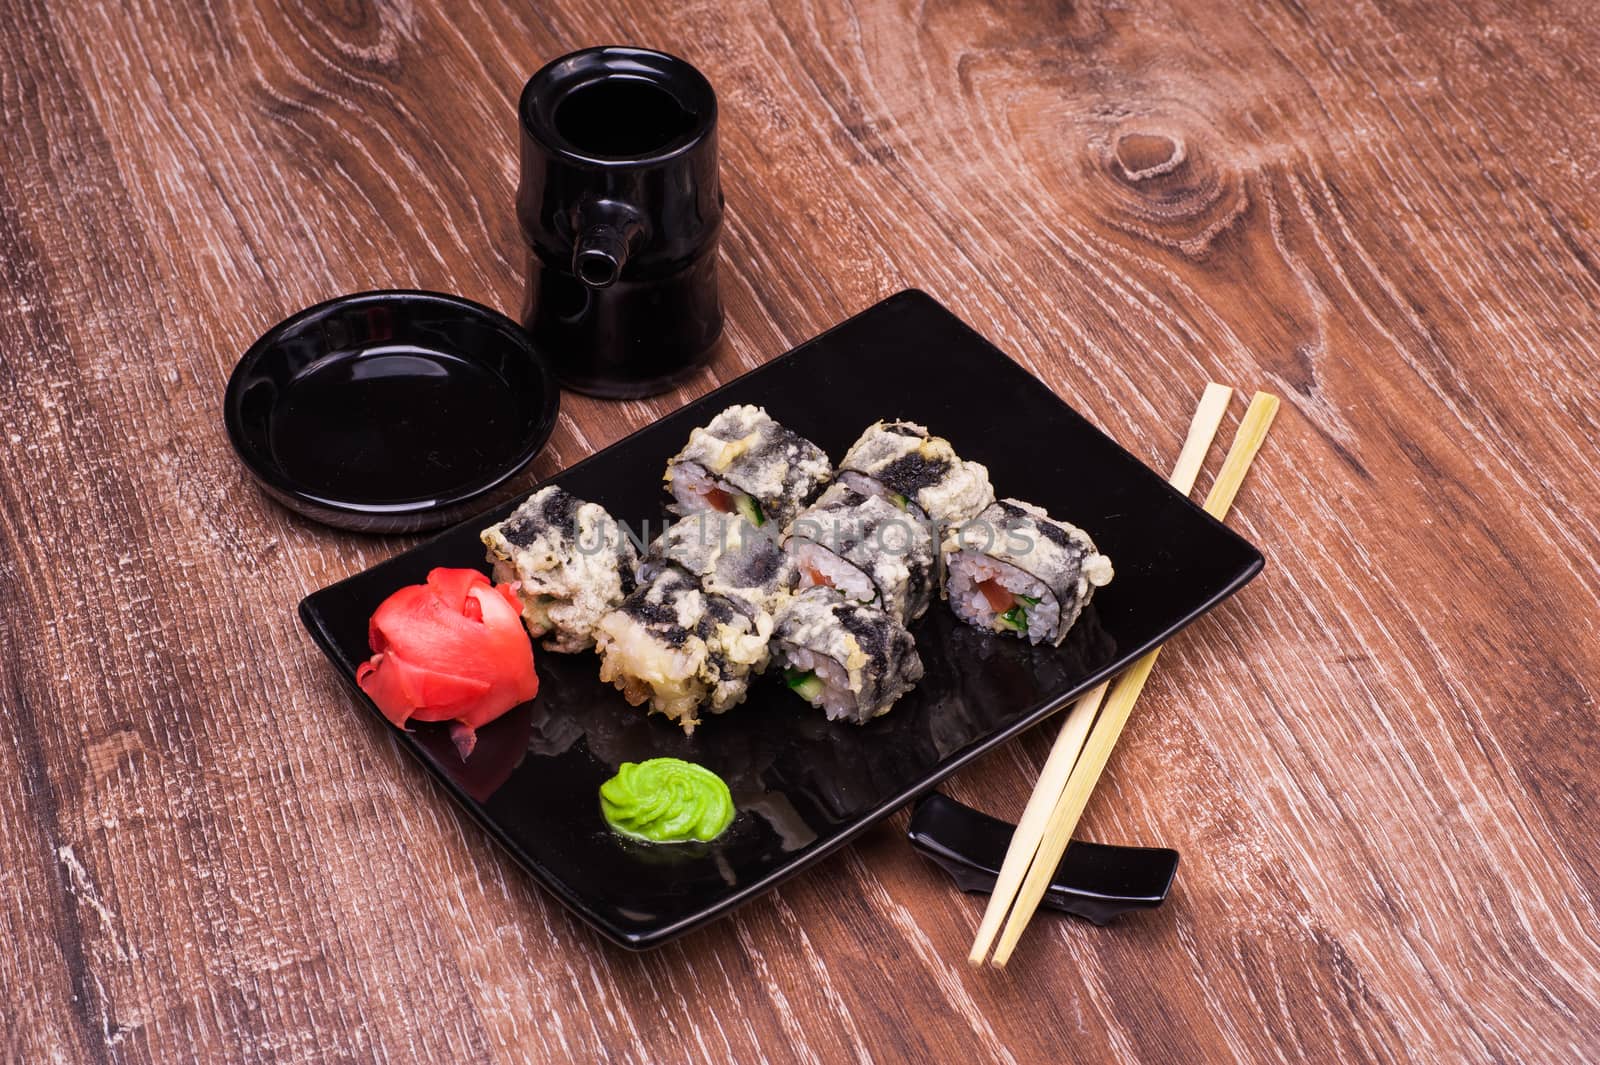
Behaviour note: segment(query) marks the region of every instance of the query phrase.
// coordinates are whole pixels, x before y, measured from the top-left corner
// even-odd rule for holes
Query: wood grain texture
[[[1600,600],[1600,219],[1600,17],[1582,0],[1528,6],[1508,0],[998,0],[540,3],[98,4],[4,0],[0,15],[0,889],[0,1052],[15,1061],[751,1061],[1300,1059],[1566,1061],[1600,1057],[1600,864],[1595,621]],[[970,972],[963,957],[981,910],[903,843],[904,815],[731,919],[657,953],[634,957],[600,942],[506,863],[346,697],[292,616],[301,594],[404,548],[299,522],[253,491],[219,426],[222,385],[241,347],[278,317],[341,290],[417,284],[516,309],[521,265],[512,207],[514,99],[524,77],[553,54],[611,40],[662,46],[701,65],[722,95],[727,339],[711,372],[672,396],[615,405],[573,396],[531,476],[548,475],[904,285],[944,300],[1155,468],[1169,466],[1202,381],[1278,391],[1286,403],[1232,521],[1270,555],[1266,575],[1167,650],[1079,829],[1084,838],[1179,847],[1185,860],[1170,904],[1107,929],[1042,917],[1004,974]],[[1050,741],[1043,728],[952,780],[956,798],[1016,817]]]

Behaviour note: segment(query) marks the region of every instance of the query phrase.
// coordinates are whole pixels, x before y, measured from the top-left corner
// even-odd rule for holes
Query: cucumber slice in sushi
[[[787,669],[785,677],[787,685],[800,696],[815,705],[820,699],[823,693],[824,685],[813,671],[799,672]]]
[[[754,525],[759,527],[765,524],[765,518],[758,502],[752,497],[748,495],[739,495],[734,502],[736,512]]]

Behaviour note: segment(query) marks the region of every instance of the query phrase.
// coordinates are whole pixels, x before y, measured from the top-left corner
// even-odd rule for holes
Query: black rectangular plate
[[[976,757],[1011,738],[1162,642],[1245,584],[1264,564],[1257,549],[1210,517],[1055,396],[1052,391],[923,292],[903,291],[550,479],[632,525],[662,525],[662,471],[692,429],[731,403],[755,403],[838,458],[864,427],[879,418],[912,419],[951,439],[962,456],[987,464],[998,494],[1028,499],[1089,530],[1117,572],[1060,648],[1034,647],[962,626],[938,603],[913,627],[927,676],[891,713],[864,726],[828,723],[771,675],[756,679],[747,702],[722,717],[708,718],[691,739],[658,716],[647,716],[598,679],[595,656],[539,653],[540,696],[480,730],[477,751],[463,765],[440,725],[393,734],[527,871],[612,940],[636,950],[656,946],[733,909],[827,854]],[[740,813],[714,844],[666,847],[631,844],[609,832],[599,813],[597,790],[621,762],[672,755],[704,764],[728,781]],[[478,530],[510,513],[511,503],[304,599],[301,620],[365,709],[383,719],[354,683],[355,667],[368,656],[367,619],[398,586],[422,581],[433,566],[486,568]]]

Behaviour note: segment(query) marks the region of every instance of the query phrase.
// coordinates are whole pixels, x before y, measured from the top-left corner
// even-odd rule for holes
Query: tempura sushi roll
[[[935,555],[934,538],[925,523],[880,496],[864,494],[843,483],[834,483],[819,500],[796,518],[785,540],[785,549],[794,561],[798,587],[832,586],[856,601],[873,605],[906,624],[925,613],[935,585],[934,571]]]
[[[832,477],[831,461],[819,447],[775,422],[761,407],[743,405],[726,408],[706,426],[692,430],[686,447],[669,461],[664,479],[674,513],[685,514],[706,510],[740,514],[760,528],[770,522],[781,530]]]
[[[1028,639],[1033,644],[1048,643],[1059,646],[1095,591],[1113,579],[1112,560],[1099,553],[1086,531],[1050,517],[1043,509],[1019,500],[1003,499],[986,508],[975,520],[949,530],[942,546],[947,573],[945,592],[953,610],[962,620],[977,627]]]
[[[641,577],[652,576],[666,566],[679,565],[698,578],[703,590],[728,597],[758,611],[774,615],[792,593],[793,563],[776,542],[776,532],[759,529],[740,515],[704,510],[675,521],[651,544],[640,566]]]
[[[623,527],[600,505],[582,500],[552,484],[535,492],[506,520],[480,532],[496,582],[518,582],[524,624],[535,639],[543,637],[544,647],[557,652],[577,652],[592,645],[595,622],[633,590],[637,551]]]
[[[772,655],[785,666],[785,678],[791,689],[813,705],[823,708],[829,720],[845,720],[860,724],[884,713],[923,676],[923,666],[911,635],[901,623],[882,611],[852,601],[832,587],[813,587],[799,593],[779,616],[772,638]]]
[[[878,422],[869,427],[850,448],[839,465],[839,479],[864,493],[883,496],[901,508],[939,524],[959,522],[971,518],[993,502],[994,496],[987,470],[981,463],[960,459],[947,439],[931,435],[925,427],[908,421]]]
[[[766,667],[772,620],[765,613],[752,616],[729,598],[703,591],[693,574],[675,565],[664,567],[597,623],[595,633],[601,680],[616,685],[631,705],[649,704],[650,711],[662,713],[691,734],[699,722],[702,708],[720,714],[744,699],[751,674]]]

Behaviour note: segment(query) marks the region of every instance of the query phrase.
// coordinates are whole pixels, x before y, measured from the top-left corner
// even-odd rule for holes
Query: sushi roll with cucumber
[[[995,500],[988,473],[982,464],[961,459],[947,439],[930,434],[925,427],[909,421],[880,421],[867,428],[847,452],[839,465],[839,479],[862,493],[879,495],[917,516],[939,524],[957,523],[972,518]]]
[[[726,408],[705,426],[693,429],[685,448],[670,460],[664,478],[674,513],[687,514],[707,510],[739,514],[759,528],[771,523],[780,530],[832,479],[833,470],[827,455],[814,444],[780,425],[758,406],[743,405]]]
[[[1114,574],[1111,560],[1099,552],[1086,531],[1050,517],[1042,508],[1014,499],[1002,499],[989,506],[974,520],[948,531],[942,547],[947,576],[944,590],[953,610],[962,620],[978,628],[1059,646],[1096,590],[1110,582]]]
[[[900,622],[884,612],[853,601],[834,588],[818,586],[801,591],[779,615],[772,637],[772,656],[783,665],[785,681],[796,694],[824,710],[828,719],[863,723],[888,711],[923,675],[924,669],[912,636]]]
[[[594,624],[633,590],[638,553],[624,528],[601,506],[578,498],[553,484],[537,490],[504,521],[483,530],[480,535],[497,582],[517,582],[523,622],[530,634],[548,649],[559,652],[578,652],[592,646]]]
[[[669,525],[650,546],[640,566],[641,578],[648,578],[668,566],[679,566],[697,577],[703,590],[733,599],[751,610],[774,615],[792,593],[794,564],[777,543],[776,533],[758,528],[740,515],[704,511],[687,516]]]
[[[751,615],[732,599],[702,590],[696,577],[678,565],[664,566],[596,624],[595,635],[602,681],[614,684],[632,706],[648,704],[650,711],[662,713],[690,735],[701,720],[701,710],[720,714],[745,699],[751,674],[765,669],[773,623],[768,614]]]
[[[852,600],[878,607],[905,625],[926,612],[936,583],[934,537],[925,523],[880,496],[865,494],[841,482],[834,483],[818,501],[798,516],[786,536],[784,548],[793,560],[799,587],[832,586]]]

